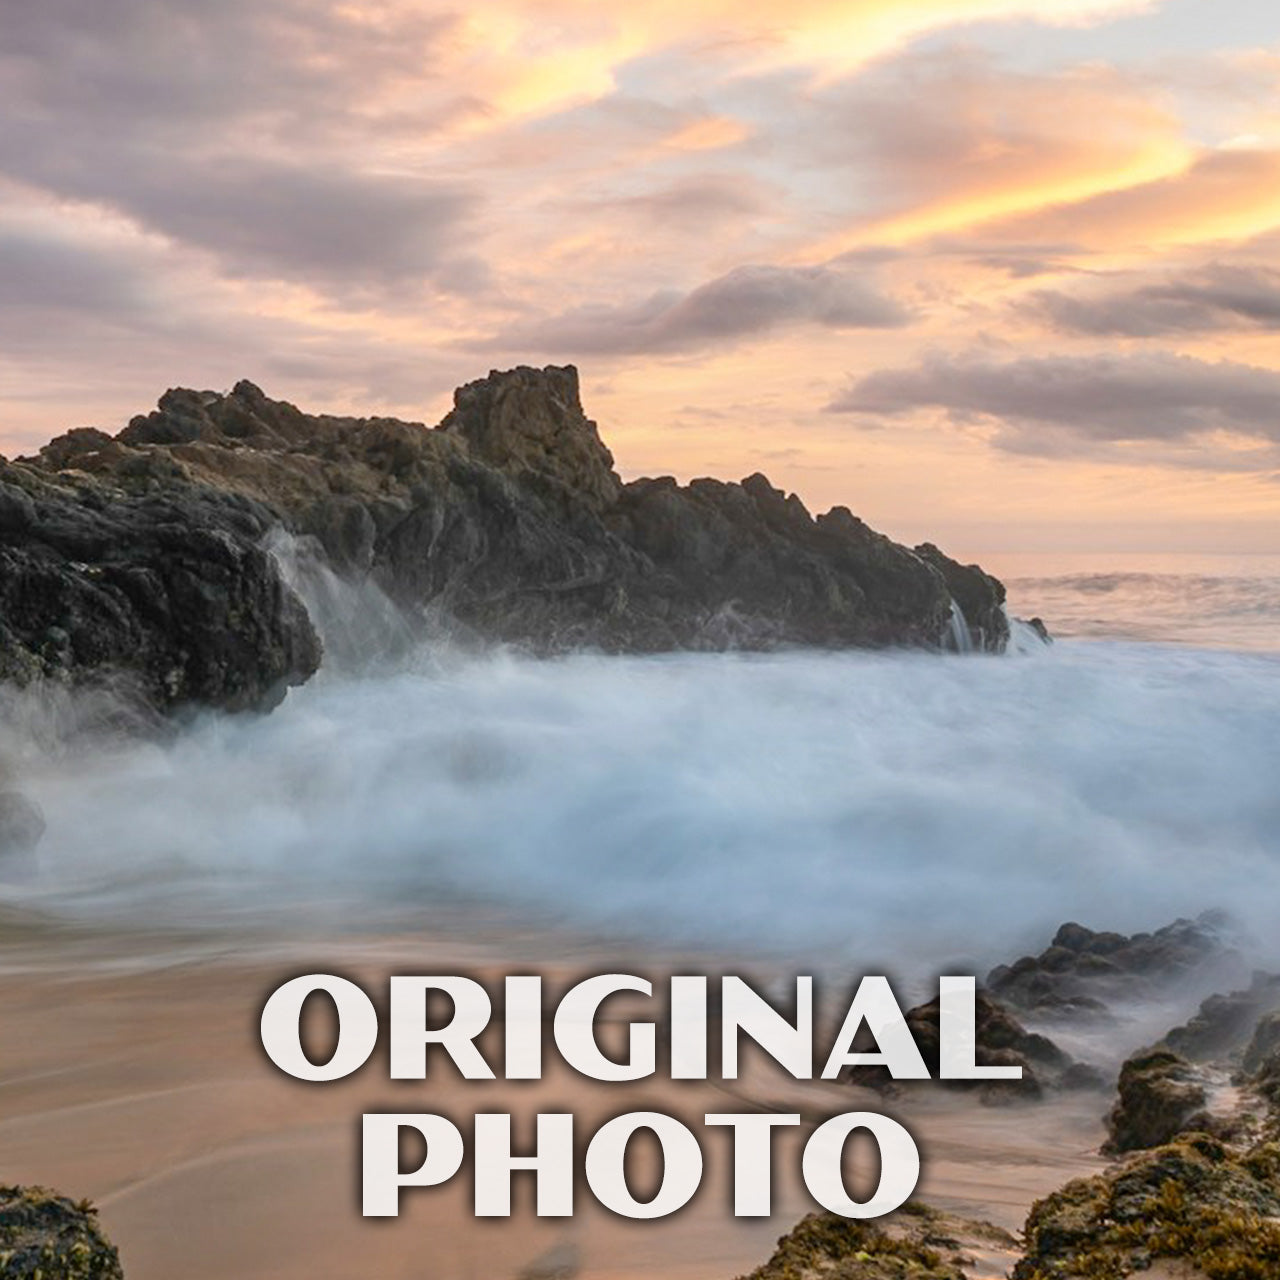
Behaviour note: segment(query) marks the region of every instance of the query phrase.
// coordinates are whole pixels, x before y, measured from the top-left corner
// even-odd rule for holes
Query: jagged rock
[[[1025,1227],[1026,1254],[1013,1270],[1013,1280],[1113,1280],[1145,1273],[1160,1261],[1177,1262],[1185,1269],[1176,1274],[1212,1280],[1269,1280],[1280,1273],[1280,1147],[1266,1144],[1241,1155],[1208,1135],[1198,1134],[1134,1157],[1113,1172],[1073,1182],[1033,1206]]]
[[[581,404],[577,371],[571,367],[541,369],[519,368],[506,374],[494,372],[455,391],[454,408],[441,423],[439,430],[465,438],[474,457],[517,479],[527,472],[554,480],[597,513],[604,512],[617,503],[622,487],[612,455],[601,440],[596,424],[585,416]]]
[[[1110,932],[1096,932],[1072,921],[1061,926],[1049,947],[1037,957],[1025,956],[1011,965],[998,966],[990,972],[985,983],[994,994],[1015,1008],[1042,1016],[1086,1017],[1106,1013],[1106,1000],[1156,994],[1161,990],[1231,955],[1232,923],[1222,913],[1210,911],[1193,920],[1180,919],[1152,933],[1139,933],[1130,937]]]
[[[1049,1038],[1028,1030],[986,992],[979,990],[975,1001],[976,1063],[986,1066],[1021,1066],[1023,1079],[1004,1081],[940,1081],[944,1086],[977,1091],[985,1103],[1038,1099],[1051,1087],[1081,1088],[1094,1086],[1098,1079],[1092,1069],[1076,1063]],[[940,1005],[937,999],[906,1012],[905,1020],[932,1076],[936,1077],[940,1062]],[[856,1067],[847,1076],[851,1083],[882,1089],[893,1083],[885,1067]]]
[[[1122,1065],[1118,1086],[1119,1097],[1108,1118],[1109,1138],[1103,1149],[1111,1155],[1156,1147],[1166,1143],[1187,1129],[1206,1122],[1203,1112],[1208,1096],[1187,1060],[1171,1050],[1157,1047],[1134,1054]]]
[[[1197,1013],[1185,1024],[1169,1031],[1163,1042],[1176,1052],[1193,1061],[1206,1062],[1242,1045],[1258,1022],[1259,1016],[1280,1007],[1280,977],[1256,971],[1248,988],[1227,994],[1215,994],[1203,1001]]]
[[[624,486],[580,399],[576,369],[550,367],[491,374],[458,390],[453,410],[437,429],[390,419],[309,415],[241,381],[226,395],[175,388],[113,438],[92,428],[67,432],[31,458],[0,469],[0,681],[77,680],[125,671],[144,700],[165,710],[187,702],[233,708],[268,705],[287,684],[306,679],[320,659],[314,630],[262,543],[275,527],[315,540],[332,570],[373,583],[413,621],[428,615],[463,638],[517,642],[545,652],[587,645],[618,651],[771,646],[946,646],[955,596],[979,646],[996,652],[1007,642],[1003,586],[976,567],[962,567],[929,545],[913,552],[872,531],[843,507],[816,518],[760,475],[741,482],[642,480]]]
[[[0,1186],[0,1275],[6,1280],[123,1280],[118,1253],[99,1227],[96,1210],[87,1202],[76,1203],[43,1187]]]

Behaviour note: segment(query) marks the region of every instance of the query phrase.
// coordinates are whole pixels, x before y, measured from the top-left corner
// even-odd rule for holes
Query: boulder
[[[32,517],[23,529],[0,535],[0,679],[21,685],[44,679],[68,684],[110,678],[148,705],[166,711],[194,705],[234,710],[267,709],[318,668],[321,648],[302,603],[284,583],[274,560],[260,543],[270,517],[240,497],[174,481],[158,488],[125,489],[77,476],[50,476],[33,467],[0,463],[0,491],[30,502]]]
[[[1190,1126],[1205,1122],[1203,1110],[1207,1101],[1207,1093],[1187,1061],[1175,1052],[1159,1047],[1134,1054],[1122,1065],[1118,1086],[1119,1097],[1108,1117],[1109,1137],[1103,1149],[1109,1155],[1151,1148],[1167,1143]]]
[[[0,1186],[0,1275],[6,1280],[122,1280],[123,1275],[118,1254],[99,1226],[95,1207],[84,1201],[77,1203],[43,1187]]]

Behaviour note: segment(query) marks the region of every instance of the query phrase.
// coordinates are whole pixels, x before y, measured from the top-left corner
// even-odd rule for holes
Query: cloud
[[[777,206],[771,203],[772,193],[765,190],[763,185],[745,176],[709,173],[692,175],[636,194],[596,202],[593,212],[600,212],[638,215],[642,221],[657,227],[676,227],[705,231],[708,226],[749,220],[772,211]]]
[[[1196,272],[1126,288],[1079,294],[1043,289],[1032,296],[1032,306],[1055,327],[1065,332],[1097,336],[1153,337],[1243,329],[1280,329],[1280,271],[1266,267],[1213,264]]]
[[[187,244],[210,250],[221,259],[230,275],[255,274],[299,280],[320,286],[393,287],[421,280],[446,261],[458,243],[464,217],[475,201],[465,190],[413,177],[322,171],[311,165],[231,159],[200,182],[190,170],[166,175],[140,174],[131,182],[102,184],[114,189],[117,204],[138,216],[145,224]]]
[[[130,217],[139,227],[214,254],[227,274],[293,280],[323,289],[406,287],[454,267],[462,225],[476,198],[467,184],[380,162],[358,144],[376,135],[382,145],[408,127],[427,135],[435,108],[425,104],[407,123],[404,105],[385,96],[414,77],[431,88],[430,55],[452,24],[399,7],[391,23],[362,22],[340,6],[288,0],[231,0],[215,6],[184,0],[156,4],[133,0],[50,0],[37,6],[0,0],[0,89],[7,107],[0,121],[0,174],[63,198],[96,204]]]
[[[1169,353],[1027,357],[1004,362],[933,357],[914,367],[873,373],[854,381],[827,406],[830,412],[890,416],[938,408],[957,424],[992,422],[1000,425],[992,443],[1012,451],[1058,454],[1071,439],[1082,444],[1191,441],[1220,433],[1256,440],[1280,442],[1280,371],[1228,361],[1209,362]]]
[[[0,313],[17,317],[17,325],[29,325],[34,314],[42,317],[62,313],[89,316],[136,314],[143,306],[147,293],[145,260],[134,244],[122,243],[123,237],[93,236],[82,227],[77,234],[58,233],[51,222],[16,216],[11,210],[0,210]]]
[[[683,295],[661,294],[631,306],[584,306],[549,319],[517,326],[485,345],[498,349],[534,350],[565,355],[685,353],[766,334],[782,328],[807,324],[833,329],[897,328],[908,323],[908,313],[894,300],[876,291],[855,274],[830,267],[741,266]]]
[[[840,187],[858,198],[848,209],[848,227],[813,247],[813,254],[824,259],[866,243],[912,244],[961,233],[970,228],[1055,204],[1075,202],[1183,170],[1195,154],[1184,138],[1182,124],[1151,86],[1104,65],[1073,66],[1034,74],[1008,67],[971,47],[951,47],[895,57],[814,96],[805,133],[796,144],[812,163],[845,179]],[[1075,241],[1075,236],[1037,234],[1003,238],[1033,243]]]
[[[1016,217],[988,221],[983,230],[988,239],[997,243],[1010,238],[1071,241],[1083,250],[1139,250],[1145,255],[1162,248],[1220,241],[1241,241],[1260,235],[1280,222],[1280,149],[1257,148],[1202,151],[1178,172],[1153,180],[1134,183],[1084,199],[1063,201]]]

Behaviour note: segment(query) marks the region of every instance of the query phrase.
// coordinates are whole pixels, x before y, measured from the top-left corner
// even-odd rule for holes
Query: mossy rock
[[[1280,1147],[1267,1143],[1242,1156],[1208,1135],[1191,1134],[1179,1141],[1133,1158],[1113,1173],[1075,1181],[1033,1206],[1026,1227],[1026,1253],[1013,1272],[1014,1280],[1119,1280],[1146,1272],[1156,1260],[1179,1260],[1210,1280],[1276,1280],[1280,1269]]]
[[[1125,1062],[1120,1073],[1118,1087],[1119,1098],[1108,1117],[1109,1138],[1103,1149],[1110,1155],[1157,1147],[1169,1142],[1186,1129],[1199,1126],[1207,1095],[1190,1065],[1182,1056],[1166,1048],[1159,1047],[1138,1052]]]
[[[779,1242],[772,1259],[742,1280],[966,1280],[957,1252],[960,1243],[951,1233],[951,1220],[923,1205],[912,1203],[891,1218],[870,1222],[850,1220],[831,1213],[812,1213]]]
[[[124,1280],[118,1254],[98,1225],[96,1208],[84,1201],[77,1203],[43,1187],[0,1186],[0,1280]]]

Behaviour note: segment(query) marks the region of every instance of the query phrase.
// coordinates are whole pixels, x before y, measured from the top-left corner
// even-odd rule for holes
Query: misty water
[[[694,948],[861,965],[983,963],[1044,942],[1045,932],[1067,917],[1129,932],[1214,906],[1228,907],[1266,939],[1280,907],[1280,665],[1249,610],[1233,607],[1212,645],[1072,639],[1011,656],[849,653],[531,659],[505,654],[466,658],[429,645],[395,667],[320,676],[267,717],[204,717],[171,743],[75,747],[10,721],[7,745],[49,821],[37,882],[3,888],[1,900],[63,916],[155,925],[462,932],[491,925],[549,936],[607,937],[665,949]],[[1150,615],[1151,582],[1106,587],[1070,573],[1024,582],[1023,597],[1061,633],[1087,633],[1100,616],[1124,636]],[[1258,610],[1276,624],[1278,580],[1253,578]],[[1185,583],[1172,594],[1186,603],[1206,597]]]

